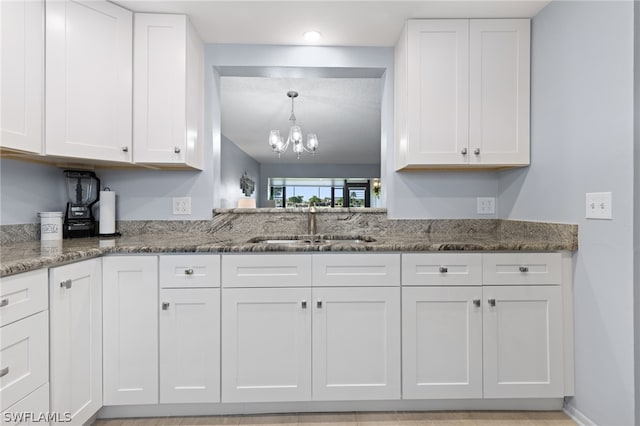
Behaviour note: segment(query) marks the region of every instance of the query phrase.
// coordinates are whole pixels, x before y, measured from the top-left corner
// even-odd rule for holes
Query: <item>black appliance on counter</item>
[[[64,173],[67,179],[67,187],[69,200],[67,204],[63,229],[63,238],[77,238],[92,237],[97,234],[97,227],[92,208],[99,199],[100,182],[95,173],[91,171],[73,170],[65,170]]]

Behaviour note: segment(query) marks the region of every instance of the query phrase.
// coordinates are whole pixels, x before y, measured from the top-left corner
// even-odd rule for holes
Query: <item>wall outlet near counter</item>
[[[598,192],[596,193],[585,193],[586,210],[585,217],[588,219],[593,219],[612,220],[612,192]]]
[[[496,198],[494,197],[477,197],[477,214],[495,214],[495,210]]]
[[[172,200],[173,209],[172,210],[174,215],[191,215],[191,197],[174,197]]]

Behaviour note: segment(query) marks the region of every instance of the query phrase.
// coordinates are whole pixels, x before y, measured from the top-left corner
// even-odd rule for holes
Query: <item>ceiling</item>
[[[382,82],[380,78],[277,78],[255,77],[221,77],[220,82],[221,92],[221,129],[223,134],[260,163],[320,163],[343,164],[378,164],[380,160],[380,138]],[[315,158],[305,152],[298,161],[290,146],[279,160],[267,143],[270,130],[278,130],[286,140],[288,133],[291,101],[285,94],[290,90],[298,91],[299,95],[295,102],[295,117],[306,138],[306,133],[317,133],[319,141],[319,148]]]
[[[205,0],[196,1],[116,0],[118,4],[136,12],[155,12],[187,14],[205,43],[277,44],[290,45],[311,44],[304,41],[302,33],[312,30],[320,31],[322,39],[315,44],[335,46],[392,46],[396,44],[405,21],[409,18],[509,18],[532,17],[548,4],[549,0],[505,0],[485,1],[481,0],[399,1],[328,1],[294,0],[285,1]]]

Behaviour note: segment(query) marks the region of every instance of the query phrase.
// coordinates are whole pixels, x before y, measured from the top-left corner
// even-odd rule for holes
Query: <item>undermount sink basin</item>
[[[373,242],[376,240],[372,238],[360,236],[341,236],[327,235],[311,236],[305,235],[307,236],[300,236],[288,238],[266,237],[255,237],[248,241],[251,243],[288,245],[307,245],[330,244],[338,244],[342,243],[351,244],[359,244]]]

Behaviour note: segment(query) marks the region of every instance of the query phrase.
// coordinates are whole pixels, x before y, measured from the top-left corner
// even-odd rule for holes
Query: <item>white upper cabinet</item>
[[[0,28],[1,42],[1,58],[2,64],[0,97],[1,101],[1,131],[0,143],[2,147],[41,154],[42,150],[43,93],[44,85],[44,1],[21,0],[0,2],[1,24]]]
[[[133,109],[134,119],[133,135],[134,145],[134,162],[139,163],[156,164],[160,166],[186,166],[202,170],[203,164],[202,142],[203,134],[203,97],[204,93],[203,78],[204,70],[203,45],[185,15],[151,14],[135,14],[133,58],[134,56],[134,105]]]
[[[529,165],[530,57],[530,19],[497,20],[471,20],[469,29],[470,41],[470,81],[469,160],[471,164],[516,165]]]
[[[530,20],[526,19],[503,19],[499,20],[409,20],[396,48],[395,112],[396,116],[396,169],[489,168],[500,168],[529,165]]]
[[[46,136],[45,143],[47,155],[120,162],[131,162],[132,96],[132,12],[106,1],[65,1],[48,1],[46,9]]]

